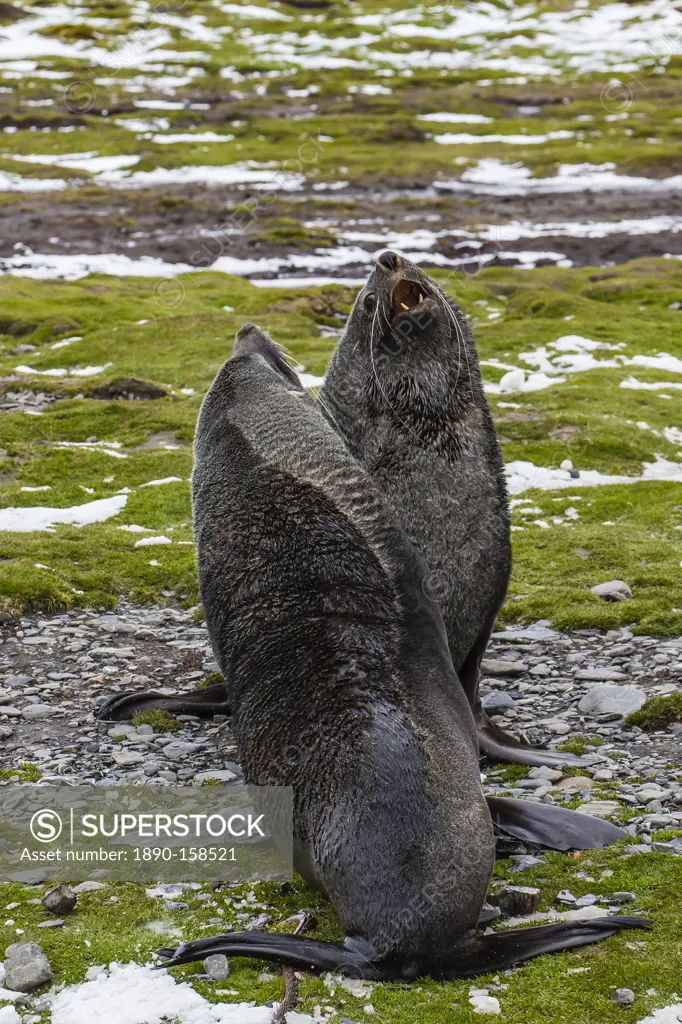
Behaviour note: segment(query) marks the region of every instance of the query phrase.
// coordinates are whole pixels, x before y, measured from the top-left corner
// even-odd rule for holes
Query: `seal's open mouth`
[[[393,311],[395,316],[410,312],[421,305],[428,296],[428,294],[422,285],[407,279],[403,279],[398,282],[392,294]]]

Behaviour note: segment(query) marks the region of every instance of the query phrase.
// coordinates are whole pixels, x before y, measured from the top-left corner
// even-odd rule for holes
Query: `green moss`
[[[224,683],[224,676],[218,671],[214,671],[209,673],[197,682],[197,689],[203,689]]]
[[[654,730],[664,728],[682,720],[682,692],[675,692],[670,694],[653,697],[646,701],[639,710],[630,714],[625,720],[626,724],[637,726],[646,730]]]
[[[0,781],[9,781],[14,779],[21,783],[38,782],[42,777],[42,773],[38,766],[29,762],[23,762],[16,769],[12,768],[6,768],[0,769]]]
[[[594,736],[575,735],[568,738],[562,743],[558,745],[556,749],[574,754],[581,757],[590,746],[597,747],[603,745],[603,741],[600,737]]]
[[[139,711],[134,714],[132,721],[135,726],[144,725],[150,725],[157,732],[176,732],[181,729],[182,723],[174,716],[168,712],[161,710],[149,709]]]

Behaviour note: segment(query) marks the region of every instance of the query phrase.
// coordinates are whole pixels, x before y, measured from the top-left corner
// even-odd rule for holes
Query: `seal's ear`
[[[259,327],[252,323],[246,323],[236,334],[232,358],[236,359],[247,358],[255,358],[263,360],[276,372],[283,377],[298,390],[303,391],[303,387],[296,373],[286,361],[281,351],[273,340]]]

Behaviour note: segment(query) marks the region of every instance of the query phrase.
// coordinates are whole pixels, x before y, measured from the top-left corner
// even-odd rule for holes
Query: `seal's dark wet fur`
[[[374,480],[427,565],[423,594],[441,605],[452,659],[477,718],[481,750],[495,759],[538,764],[572,761],[571,756],[525,748],[491,723],[482,710],[478,694],[479,667],[497,615],[505,597],[511,569],[510,524],[502,456],[483,387],[475,344],[465,315],[421,269],[391,251],[383,255],[355,303],[344,334],[334,354],[319,398],[324,414]]]
[[[239,757],[249,784],[294,787],[295,867],[332,899],[347,937],[345,944],[328,944],[302,937],[251,932],[215,937],[163,952],[176,965],[218,952],[256,956],[312,970],[349,970],[370,978],[457,977],[494,969],[543,952],[579,945],[644,922],[627,917],[479,937],[475,931],[496,855],[491,816],[481,787],[474,717],[453,668],[438,604],[417,599],[425,568],[372,482],[300,387],[271,340],[250,324],[239,333],[233,358],[221,369],[203,404],[198,426],[192,487],[201,594],[213,648],[225,678]]]

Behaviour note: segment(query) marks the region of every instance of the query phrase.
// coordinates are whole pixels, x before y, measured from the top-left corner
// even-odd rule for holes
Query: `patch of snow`
[[[52,1024],[162,1024],[166,1021],[172,1021],[176,1024],[270,1024],[274,1007],[257,1007],[249,1003],[230,1004],[226,1003],[211,1004],[186,982],[177,983],[170,974],[152,971],[151,967],[134,964],[121,965],[114,963],[107,969],[89,970],[89,980],[82,984],[71,985],[58,992],[53,989],[47,997],[51,1004]],[[313,1024],[313,1018],[299,1014],[293,1014],[286,1019],[292,1024]]]
[[[32,178],[6,172],[0,170],[0,192],[45,192],[65,190],[68,186],[68,182],[62,179]]]
[[[33,532],[49,530],[57,524],[65,524],[83,526],[105,521],[121,512],[127,502],[127,495],[116,495],[109,498],[101,499],[78,506],[66,508],[36,507],[12,507],[0,510],[0,531],[19,532]]]
[[[212,131],[195,133],[157,134],[152,137],[151,141],[158,144],[194,143],[229,142],[234,140],[235,136],[231,134],[222,135]]]
[[[44,485],[42,486],[23,486],[19,489],[23,492],[39,492],[51,490],[51,485]]]
[[[529,135],[521,134],[501,134],[479,135],[467,133],[449,133],[434,136],[433,141],[442,145],[508,144],[514,145],[539,144],[544,144],[550,141],[555,141],[573,138],[575,133],[567,130],[558,130],[549,133]]]
[[[236,163],[217,166],[201,165],[172,168],[158,167],[151,171],[126,172],[120,171],[106,172],[97,176],[98,183],[111,183],[127,188],[141,188],[165,186],[175,184],[200,184],[210,186],[222,186],[238,184],[255,184],[269,190],[294,191],[303,187],[306,178],[302,174],[280,171],[276,169],[255,167],[248,163]]]
[[[183,482],[181,478],[174,476],[165,478],[157,479],[149,481],[140,485],[140,487],[160,486],[165,485],[176,482]]]
[[[610,475],[594,470],[581,470],[578,478],[572,478],[568,470],[536,466],[532,462],[519,460],[509,463],[505,467],[509,494],[519,494],[530,489],[548,490],[615,485],[625,485],[654,480],[674,482],[682,482],[682,464],[672,462],[657,454],[654,463],[643,462],[644,471],[640,476]]]
[[[474,124],[493,123],[495,119],[480,114],[462,113],[452,113],[443,112],[421,115],[418,116],[418,120],[430,122],[443,123],[459,123]]]
[[[159,536],[145,537],[135,542],[135,548],[159,545],[173,544],[172,539],[162,535],[157,535]]]
[[[261,19],[262,20],[272,20],[289,21],[292,19],[284,14],[271,8],[247,4],[224,3],[219,5],[219,10],[224,13],[236,15],[240,17]]]
[[[682,1019],[682,1003],[677,1003],[657,1010],[651,1015],[638,1022],[638,1024],[678,1024]]]
[[[597,165],[588,163],[559,165],[557,175],[550,177],[533,177],[530,169],[519,163],[509,164],[497,158],[485,158],[463,172],[461,179],[434,181],[434,187],[454,191],[466,191],[483,194],[500,195],[516,195],[604,191],[623,189],[635,191],[674,191],[682,188],[682,175],[659,179],[625,175],[614,173],[615,165],[611,163]]]
[[[49,165],[86,171],[95,174],[120,170],[135,165],[141,159],[138,155],[126,156],[109,156],[101,157],[94,153],[76,153],[74,154],[40,155],[36,154],[28,155],[13,154],[11,159],[15,160],[44,165]]]
[[[653,391],[673,389],[678,389],[682,390],[682,383],[659,382],[651,383],[641,382],[635,376],[631,376],[620,382],[619,386],[622,388],[637,390],[648,390]]]

